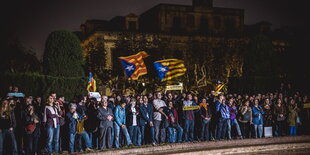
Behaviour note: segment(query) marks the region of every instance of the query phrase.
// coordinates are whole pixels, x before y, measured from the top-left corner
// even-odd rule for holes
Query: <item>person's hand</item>
[[[283,114],[280,114],[280,117],[283,117]]]
[[[0,128],[0,133],[2,133],[2,130]]]
[[[152,128],[153,125],[154,127],[153,122],[150,122],[149,124]]]
[[[12,126],[11,128],[9,128],[10,131],[14,131],[13,130]]]
[[[251,120],[250,122],[251,126],[253,123]]]
[[[34,123],[36,124],[40,122],[36,119],[34,119]]]
[[[123,128],[127,127],[123,124],[123,125],[120,126]]]
[[[113,118],[110,114],[107,118],[110,122]]]
[[[168,116],[165,115],[165,117],[168,121]]]

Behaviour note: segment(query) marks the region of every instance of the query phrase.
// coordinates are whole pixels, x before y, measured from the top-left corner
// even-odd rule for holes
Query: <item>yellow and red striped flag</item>
[[[142,51],[138,53],[137,54],[125,57],[119,57],[120,60],[123,67],[124,68],[126,77],[130,80],[136,80],[141,76],[147,74],[147,69],[144,62],[143,58],[145,58],[149,56],[145,51]]]

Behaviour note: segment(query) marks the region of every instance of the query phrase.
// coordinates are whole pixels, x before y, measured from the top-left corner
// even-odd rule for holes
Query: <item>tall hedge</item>
[[[5,96],[8,90],[8,86],[15,86],[19,87],[20,92],[24,93],[25,95],[40,96],[46,98],[49,93],[53,91],[60,95],[64,95],[68,100],[72,100],[75,96],[82,95],[86,94],[87,77],[57,77],[39,74],[37,73],[5,73],[0,75],[0,82],[1,80],[0,92],[1,96]]]
[[[46,41],[44,54],[43,57],[43,68],[45,75],[58,76],[75,77],[80,76],[84,76],[84,69],[83,71],[84,60],[82,52],[82,48],[80,46],[80,42],[77,36],[73,33],[69,31],[63,30],[58,30],[60,31],[55,31],[50,34],[49,35]]]

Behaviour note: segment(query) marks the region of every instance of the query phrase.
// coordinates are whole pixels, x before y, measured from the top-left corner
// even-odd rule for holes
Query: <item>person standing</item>
[[[274,107],[274,117],[276,118],[275,125],[276,126],[275,131],[275,135],[278,136],[283,136],[284,134],[284,130],[286,115],[286,109],[284,105],[282,104],[282,100],[280,99],[278,99],[276,105]]]
[[[16,122],[14,113],[10,108],[9,103],[7,100],[3,100],[1,103],[0,112],[0,155],[3,155],[6,150],[4,146],[4,144],[6,144],[5,138],[8,136],[10,137],[12,141],[11,142],[12,150],[11,154],[16,155],[18,155],[18,152],[17,145],[15,137],[14,130],[16,126]]]
[[[34,109],[33,105],[28,105],[26,108],[26,112],[24,116],[23,117],[23,122],[25,130],[26,148],[26,154],[32,155],[37,154],[39,150],[38,148],[40,133],[40,120],[38,116],[34,111]]]
[[[115,118],[114,125],[114,143],[116,148],[119,148],[120,146],[119,138],[120,136],[120,131],[122,131],[122,132],[125,137],[127,144],[128,145],[132,145],[132,142],[129,135],[128,130],[126,126],[126,102],[121,100],[119,105],[116,106],[114,114]]]
[[[145,134],[146,129],[148,129],[150,137],[153,146],[154,145],[156,144],[155,140],[154,131],[153,116],[152,118],[153,112],[153,106],[149,103],[148,102],[148,98],[147,96],[143,96],[140,100],[139,108],[141,116],[140,117],[140,121],[141,139],[141,145],[146,144],[147,139],[145,138],[149,138],[148,136],[146,137]]]
[[[263,116],[264,112],[262,107],[259,104],[259,100],[257,99],[254,100],[254,105],[252,106],[253,120],[254,127],[255,131],[255,138],[261,138],[263,133]]]
[[[216,139],[218,140],[225,139],[227,131],[227,126],[230,120],[230,113],[228,105],[227,106],[225,98],[221,93],[220,98],[220,102],[217,102],[217,108],[216,106],[218,112],[220,113],[220,117],[218,121],[217,128],[217,135]]]
[[[204,141],[208,141],[210,140],[209,125],[211,121],[212,114],[210,109],[208,105],[209,105],[206,100],[206,98],[203,98],[202,101],[199,106],[200,106],[200,113],[202,125],[201,136],[201,140]]]
[[[156,93],[156,97],[153,101],[154,111],[153,115],[154,119],[155,133],[155,140],[158,145],[160,143],[158,142],[165,143],[166,135],[165,127],[164,123],[168,118],[168,117],[164,112],[164,108],[168,107],[167,106],[163,100],[160,98],[162,98],[162,94],[159,92]],[[159,136],[161,137],[159,142]]]
[[[126,110],[127,115],[127,119],[126,122],[129,129],[129,134],[133,144],[136,146],[140,146],[141,144],[141,134],[139,126],[140,113],[139,110],[136,105],[136,100],[133,98],[132,98],[129,105]]]
[[[169,127],[168,125],[169,139],[168,141],[171,143],[175,143],[176,142],[181,143],[182,141],[183,130],[181,126],[179,124],[179,119],[177,111],[173,106],[174,106],[174,103],[171,101],[168,102],[168,107],[167,111]],[[176,130],[176,135],[174,131],[174,130]]]
[[[112,148],[113,141],[112,137],[112,133],[114,116],[112,110],[113,109],[108,108],[108,102],[106,101],[104,101],[100,103],[102,103],[102,107],[99,107],[97,116],[100,121],[99,130],[99,141],[100,149],[103,150],[107,148]]]
[[[288,106],[288,118],[287,118],[289,129],[290,136],[296,136],[297,129],[297,125],[296,120],[298,116],[298,112],[301,110],[297,107],[297,104],[296,104],[294,99],[291,99]]]
[[[242,136],[239,124],[236,118],[237,116],[238,111],[236,105],[235,107],[234,99],[232,98],[230,98],[228,102],[229,109],[230,113],[230,120],[228,124],[228,139],[231,139],[231,127],[234,126],[235,126],[236,130],[237,130],[238,138],[242,139]]]
[[[59,151],[59,142],[60,126],[60,122],[59,118],[60,118],[62,114],[59,105],[55,104],[55,99],[53,96],[49,96],[47,100],[47,106],[45,107],[44,114],[43,122],[46,124],[47,134],[47,142],[48,150],[49,154],[58,153]]]
[[[195,121],[195,114],[196,110],[184,110],[183,108],[183,115],[185,122],[185,135],[184,133],[185,138],[185,142],[193,142],[194,138],[194,133]],[[186,100],[183,101],[183,105],[184,107],[195,106],[198,104],[194,102],[191,94],[187,94]]]
[[[244,100],[243,105],[240,110],[240,115],[239,119],[241,131],[242,133],[242,137],[245,138],[249,138],[250,134],[250,126],[252,123],[252,110],[249,106],[249,100]]]

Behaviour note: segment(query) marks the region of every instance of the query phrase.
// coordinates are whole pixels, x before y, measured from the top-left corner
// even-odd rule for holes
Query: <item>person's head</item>
[[[290,99],[290,102],[288,102],[292,105],[296,104],[295,103],[295,100],[294,99]]]
[[[33,113],[34,111],[33,105],[29,104],[29,106],[28,104],[26,109],[28,113]]]
[[[219,94],[219,100],[224,100],[225,98],[226,97],[222,94]]]
[[[65,101],[65,97],[61,95],[58,97],[58,99],[59,101],[64,102]]]
[[[168,99],[171,100],[173,99],[173,97],[172,93],[168,93],[167,96]]]
[[[134,98],[132,98],[130,102],[130,103],[132,107],[136,106],[136,99]]]
[[[18,91],[19,93],[19,88],[15,86],[13,88],[13,92],[17,93]]]
[[[32,99],[30,97],[26,97],[25,100],[25,105],[29,105],[32,104]]]
[[[47,105],[52,106],[53,106],[54,102],[54,97],[52,96],[48,96],[47,101],[46,100]]]
[[[229,98],[228,103],[229,106],[232,106],[234,102],[234,98]]]
[[[188,101],[191,101],[193,99],[192,94],[188,93],[190,94],[187,94],[187,97],[186,97]]]
[[[243,105],[244,106],[249,106],[249,102],[250,104],[249,100],[244,100]]]
[[[156,98],[159,99],[163,98],[162,97],[162,96],[161,92],[157,92],[156,94]]]
[[[256,99],[254,99],[254,105],[257,106],[259,105],[259,101],[256,97]]]
[[[51,92],[50,95],[51,96],[55,99],[53,100],[56,100],[56,92]]]
[[[142,95],[138,100],[138,104],[143,104],[144,103]]]
[[[121,108],[125,108],[126,106],[126,101],[125,100],[121,100],[120,105]]]
[[[1,109],[6,110],[10,109],[9,108],[9,104],[8,100],[2,100],[1,105]]]
[[[143,101],[144,103],[148,103],[148,97],[147,96],[143,96]]]
[[[104,100],[102,100],[101,103],[102,107],[106,108],[108,106],[108,102]]]
[[[268,98],[267,97],[264,101],[264,105],[270,105],[270,99]]]
[[[77,105],[74,103],[70,103],[69,108],[70,112],[72,113],[76,112]]]
[[[281,98],[277,99],[277,104],[280,105],[282,104],[282,100],[280,99]]]
[[[117,101],[121,101],[121,99],[122,99],[120,95],[117,95],[116,98]]]
[[[105,95],[104,95],[100,98],[102,98],[102,101],[108,101],[108,97]]]
[[[207,103],[207,102],[206,98],[202,98],[201,102],[203,103]]]
[[[171,108],[173,108],[173,102],[171,101],[168,102],[168,107]]]
[[[42,102],[42,98],[40,97],[36,97],[35,99],[36,103],[40,104]]]

